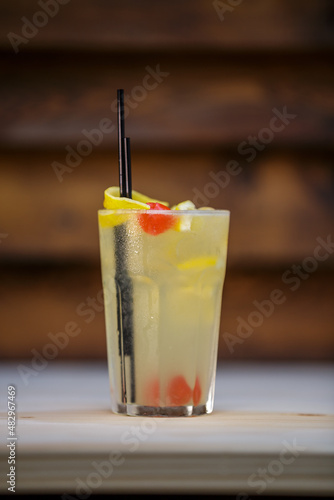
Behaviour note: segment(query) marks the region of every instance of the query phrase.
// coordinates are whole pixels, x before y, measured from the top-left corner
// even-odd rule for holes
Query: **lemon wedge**
[[[161,201],[153,198],[151,198],[145,195],[133,190],[132,193],[132,198],[137,201],[140,202],[145,203],[149,203],[149,202],[162,204],[168,207],[169,207],[169,203],[165,201]]]
[[[105,208],[110,210],[129,209],[144,209],[148,210],[150,207],[145,203],[131,199],[119,196],[119,188],[115,188],[118,190],[118,194],[115,189],[112,187],[105,190],[104,195],[104,202],[103,204]]]
[[[120,192],[119,187],[115,186],[107,188],[104,192],[104,208],[108,210],[136,209],[145,210],[150,210],[149,202],[162,204],[168,207],[170,203],[157,200],[149,197],[136,191],[132,190],[132,199],[124,197],[120,197]],[[128,215],[124,214],[110,214],[102,212],[99,213],[99,222],[101,227],[112,227],[123,223],[128,219]]]
[[[127,216],[125,215],[117,215],[106,213],[103,212],[105,211],[99,211],[98,216],[99,226],[102,228],[110,228],[121,224],[127,220]]]
[[[189,200],[188,200],[186,201],[185,201],[173,206],[172,209],[173,210],[195,210],[196,208],[193,202]]]
[[[178,218],[178,220],[174,228],[175,230],[180,232],[183,231],[190,231],[191,229],[192,216],[183,215]],[[196,208],[193,202],[189,200],[185,201],[173,206],[171,210],[195,210]]]
[[[146,210],[150,209],[150,206],[140,201],[119,196],[119,187],[111,187],[106,189],[104,193],[104,204],[105,209],[111,210],[132,209],[141,209]],[[128,215],[124,214],[120,215],[103,213],[103,211],[99,213],[99,223],[101,227],[107,227],[107,228],[122,224],[128,219]]]
[[[169,202],[160,201],[149,197],[134,190],[132,192],[132,199],[120,197],[119,187],[113,186],[105,190],[104,195],[104,208],[109,209],[147,209],[151,208],[146,204],[149,202],[155,202],[163,204],[169,206]]]
[[[192,270],[194,269],[199,270],[203,270],[209,267],[217,266],[216,265],[218,260],[217,256],[202,256],[200,257],[194,258],[180,263],[177,265],[178,269],[183,270]]]

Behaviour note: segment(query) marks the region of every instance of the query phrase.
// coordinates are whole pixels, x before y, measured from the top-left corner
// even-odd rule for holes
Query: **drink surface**
[[[100,246],[105,308],[109,370],[111,384],[113,410],[117,412],[122,404],[157,408],[192,407],[205,407],[208,414],[212,410],[220,317],[222,288],[225,274],[229,219],[229,211],[170,211],[162,213],[158,211],[127,210],[111,211],[102,209],[99,213]]]

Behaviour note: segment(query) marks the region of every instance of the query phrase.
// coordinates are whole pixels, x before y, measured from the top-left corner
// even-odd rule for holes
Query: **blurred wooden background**
[[[67,147],[80,150],[86,132],[98,128],[102,119],[114,124],[116,88],[123,87],[130,100],[125,132],[132,138],[133,185],[135,189],[172,203],[206,196],[208,205],[231,210],[229,259],[224,293],[219,358],[234,359],[322,360],[334,358],[334,252],[330,245],[321,251],[322,262],[313,257],[319,238],[334,240],[334,181],[333,150],[334,124],[334,4],[329,0],[294,0],[214,1],[94,0],[49,0],[34,2],[2,0],[0,8],[1,52],[0,219],[0,355],[2,359],[31,358],[52,342],[50,334],[62,333],[71,320],[77,323],[81,333],[70,339],[67,346],[52,350],[57,358],[104,358],[106,354],[103,311],[96,298],[101,287],[96,210],[102,206],[104,188],[117,184],[117,135],[115,130],[92,136],[98,142],[76,159],[77,166],[66,164]],[[250,323],[256,319],[254,301],[267,300],[274,289],[280,289],[286,299],[245,339],[237,335],[238,317]],[[219,185],[212,177],[222,177],[232,159],[238,164],[240,172]],[[285,111],[289,115],[280,131],[268,131],[274,115]],[[54,161],[67,166],[60,182],[53,168]]]

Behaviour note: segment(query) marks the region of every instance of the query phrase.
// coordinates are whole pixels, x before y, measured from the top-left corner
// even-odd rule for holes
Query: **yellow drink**
[[[134,415],[186,416],[212,412],[213,404],[222,290],[225,275],[229,219],[229,211],[200,210],[178,211],[130,210],[99,210],[99,223],[101,260],[104,296],[109,370],[113,412]]]

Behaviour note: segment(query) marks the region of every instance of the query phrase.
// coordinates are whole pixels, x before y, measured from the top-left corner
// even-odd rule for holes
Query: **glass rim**
[[[102,215],[123,214],[125,215],[130,214],[149,214],[166,216],[171,214],[176,215],[181,215],[204,216],[230,216],[230,210],[198,210],[200,209],[192,210],[169,210],[129,209],[99,209],[97,213]]]

